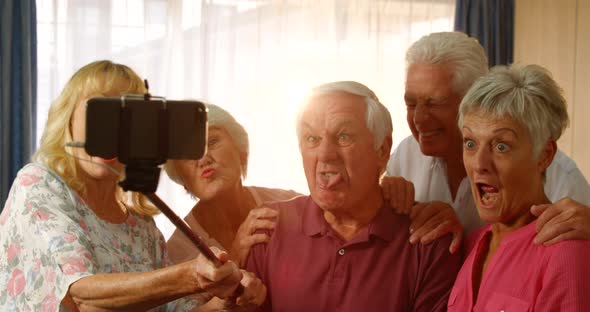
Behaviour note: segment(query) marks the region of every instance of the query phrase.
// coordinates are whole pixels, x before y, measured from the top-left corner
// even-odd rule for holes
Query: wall
[[[570,120],[570,125],[558,143],[560,148],[567,154],[574,159],[586,177],[590,180],[590,0],[515,0],[515,62],[524,64],[537,63],[547,68],[553,73],[554,77],[563,89],[567,101]]]

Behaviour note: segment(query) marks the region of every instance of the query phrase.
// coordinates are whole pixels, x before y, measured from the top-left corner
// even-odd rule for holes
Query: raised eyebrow
[[[516,138],[520,138],[519,137],[517,133],[514,129],[508,128],[498,128],[500,129],[495,129],[493,132],[497,134],[500,133],[505,132],[509,132],[513,133]]]

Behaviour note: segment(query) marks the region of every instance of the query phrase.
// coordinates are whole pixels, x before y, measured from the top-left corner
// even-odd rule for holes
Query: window
[[[108,59],[128,65],[150,81],[151,93],[173,99],[199,99],[222,106],[233,114],[250,135],[249,175],[244,184],[291,189],[307,194],[307,187],[299,155],[294,123],[296,112],[305,92],[314,85],[335,80],[355,80],[368,85],[391,111],[394,124],[394,147],[410,133],[406,123],[403,96],[405,67],[404,54],[408,45],[429,32],[451,30],[453,24],[454,0],[390,0],[291,0],[278,2],[269,0],[189,0],[177,1],[155,0],[114,0],[108,1],[74,0],[67,1],[37,0],[38,16],[39,79],[38,138],[43,129],[50,101],[56,97],[68,78],[82,65],[98,59]],[[181,187],[162,178],[158,192],[167,203],[182,216],[195,204]],[[170,235],[171,225],[161,225],[165,235]]]

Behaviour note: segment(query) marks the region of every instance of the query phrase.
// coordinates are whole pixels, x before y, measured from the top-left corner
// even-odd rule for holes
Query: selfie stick
[[[166,203],[161,200],[155,193],[142,193],[176,226],[187,238],[188,238],[192,241],[194,245],[198,248],[201,253],[217,267],[221,266],[223,264],[221,262],[210,249],[197,234],[195,234],[185,221],[182,219],[169,208]]]
[[[217,267],[224,265],[213,252],[193,230],[189,226],[186,222],[173,212],[171,208],[155,194],[158,183],[160,171],[159,165],[166,161],[166,154],[162,151],[167,151],[167,128],[168,130],[167,118],[159,118],[158,123],[159,129],[157,138],[160,145],[159,149],[162,154],[156,159],[131,159],[129,148],[131,139],[130,136],[131,114],[125,104],[125,95],[122,99],[123,105],[121,115],[121,123],[119,146],[119,159],[121,163],[125,164],[125,180],[118,182],[125,192],[129,190],[143,193],[187,238],[189,238],[202,254]],[[162,106],[158,116],[166,116],[165,102],[162,98]],[[243,287],[240,283],[234,294],[235,296],[239,296],[243,291]],[[151,101],[151,96],[147,91],[144,95],[144,100]],[[148,88],[147,79],[145,81],[146,91]]]

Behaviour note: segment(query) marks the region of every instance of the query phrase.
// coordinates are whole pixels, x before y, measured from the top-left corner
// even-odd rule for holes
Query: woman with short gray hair
[[[532,205],[543,205],[551,203],[544,189],[545,173],[557,152],[557,142],[568,122],[566,104],[559,88],[548,71],[537,65],[524,66],[498,67],[477,81],[464,97],[459,108],[459,126],[463,135],[463,159],[479,217],[488,224],[469,235],[465,244],[468,255],[455,282],[448,304],[448,311],[510,310],[527,311],[588,311],[590,307],[590,297],[586,293],[590,286],[590,268],[585,262],[590,255],[590,240],[569,240],[549,246],[534,244],[538,220],[530,211]]]

